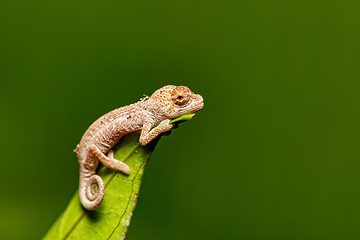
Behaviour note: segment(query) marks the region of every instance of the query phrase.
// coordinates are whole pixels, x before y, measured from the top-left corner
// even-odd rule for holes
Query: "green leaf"
[[[125,239],[128,227],[135,208],[145,167],[161,135],[144,147],[139,144],[139,138],[140,132],[136,132],[124,136],[118,144],[114,148],[115,158],[119,160],[127,163],[131,170],[130,175],[102,166],[98,172],[105,184],[105,194],[104,199],[98,208],[92,211],[82,208],[77,191],[66,209],[60,216],[49,230],[44,239],[46,240],[69,239]]]
[[[145,146],[139,145],[139,140],[140,132],[134,132],[123,137],[117,145],[113,149],[115,154],[115,158],[126,163],[130,167],[131,171],[129,175],[123,173],[103,166],[96,173],[103,178],[105,186],[105,193],[104,198],[99,207],[92,211],[89,211],[83,208],[80,202],[78,190],[65,210],[60,216],[49,230],[43,239],[48,240],[73,239],[125,239],[132,215],[136,205],[142,179],[146,165],[157,143],[163,134],[162,134]],[[187,114],[172,120],[170,123],[177,124],[190,120],[195,114]]]
[[[194,114],[185,114],[187,115],[183,115],[170,121],[169,123],[172,124],[179,124],[189,120],[194,116],[196,115]]]

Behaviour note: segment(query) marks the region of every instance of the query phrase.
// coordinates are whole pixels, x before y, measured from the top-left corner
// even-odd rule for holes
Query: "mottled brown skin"
[[[92,210],[98,207],[102,201],[104,196],[104,184],[100,176],[95,175],[99,160],[105,166],[130,174],[130,168],[124,163],[114,158],[112,147],[125,135],[132,132],[142,130],[139,141],[141,145],[145,146],[161,133],[169,131],[175,126],[169,122],[173,119],[183,115],[193,113],[202,109],[203,105],[203,99],[200,95],[192,93],[189,88],[182,86],[167,85],[154,92],[150,97],[146,97],[136,103],[116,109],[104,115],[94,122],[86,131],[76,149],[74,150],[77,154],[79,162],[80,174],[79,194],[82,205],[88,210]]]

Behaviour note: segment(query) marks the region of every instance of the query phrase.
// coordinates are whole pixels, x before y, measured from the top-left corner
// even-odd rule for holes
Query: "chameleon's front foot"
[[[140,137],[139,141],[141,145],[145,146],[146,145],[154,139],[161,133],[164,133],[169,131],[174,128],[174,126],[177,124],[170,124],[170,120],[168,119],[161,121],[155,128],[151,129],[151,124],[147,124],[144,126],[142,131]]]
[[[171,130],[177,128],[177,125],[175,124],[170,124],[170,120],[166,120],[164,121],[163,121],[158,125],[159,129],[165,136],[169,136],[171,134]]]
[[[172,120],[167,119],[163,121],[156,127],[159,131],[160,132],[166,132],[171,131],[171,128],[172,130],[175,126],[175,124],[170,124],[170,121]]]

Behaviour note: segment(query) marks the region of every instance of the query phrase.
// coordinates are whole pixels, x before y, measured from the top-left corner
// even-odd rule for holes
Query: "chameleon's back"
[[[102,116],[93,123],[87,130],[82,137],[78,147],[74,150],[77,154],[80,162],[86,157],[86,153],[88,148],[91,144],[99,145],[101,143],[99,147],[101,148],[102,152],[107,153],[105,152],[115,145],[113,137],[114,139],[116,137],[120,139],[121,137],[118,132],[121,130],[121,125],[130,125],[128,124],[123,124],[127,121],[129,121],[132,115],[136,115],[136,110],[141,111],[141,107],[138,106],[140,102],[133,104],[116,109]],[[111,146],[106,146],[106,142],[112,142]]]

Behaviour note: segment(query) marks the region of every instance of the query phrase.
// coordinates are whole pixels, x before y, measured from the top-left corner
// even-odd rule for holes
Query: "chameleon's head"
[[[202,97],[198,94],[193,93],[189,88],[185,86],[180,86],[168,85],[159,89],[152,94],[150,98],[152,104],[155,108],[160,110],[167,118],[176,118],[183,115],[193,113],[198,111],[202,109],[204,105]]]

